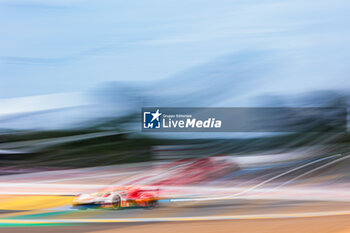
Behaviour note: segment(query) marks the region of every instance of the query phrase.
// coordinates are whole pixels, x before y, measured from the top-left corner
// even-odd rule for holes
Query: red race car
[[[128,207],[136,207],[153,208],[158,205],[159,197],[159,189],[143,189],[139,187],[115,187],[111,188],[106,188],[100,191],[88,194],[77,194],[73,201],[73,206],[94,206],[107,207],[115,209],[123,208]]]

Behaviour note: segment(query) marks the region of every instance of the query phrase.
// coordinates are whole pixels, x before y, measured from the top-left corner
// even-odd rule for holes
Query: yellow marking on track
[[[0,206],[0,210],[36,210],[41,209],[52,208],[69,204],[71,203],[74,197],[70,196],[31,196],[27,195],[29,196],[14,196],[10,198],[1,199]]]
[[[46,211],[42,211],[38,210],[40,211],[26,211],[7,213],[0,214],[0,218],[18,217],[21,216],[28,215],[39,214],[48,212]]]

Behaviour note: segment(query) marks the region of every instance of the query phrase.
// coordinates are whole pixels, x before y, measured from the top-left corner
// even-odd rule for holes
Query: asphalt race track
[[[161,200],[158,207],[153,209],[129,208],[115,210],[104,208],[73,208],[71,204],[74,197],[72,193],[95,191],[109,184],[111,180],[116,180],[132,182],[146,176],[144,170],[149,170],[148,182],[154,182],[160,179],[168,179],[174,170],[161,164],[161,169],[150,169],[148,164],[140,165],[139,171],[125,167],[111,167],[75,170],[64,170],[66,177],[62,176],[61,171],[48,172],[44,175],[36,173],[2,176],[0,180],[0,232],[21,232],[30,227],[30,231],[51,232],[166,232],[265,232],[274,233],[291,232],[344,233],[350,231],[350,202],[347,165],[349,156],[341,157],[336,155],[330,159],[322,159],[310,161],[284,168],[268,168],[269,173],[264,170],[250,170],[232,173],[240,176],[225,176],[225,181],[220,177],[213,181],[222,186],[213,186],[213,182],[209,181],[205,185],[189,186],[163,186],[164,195],[170,192],[174,198],[165,198]],[[312,176],[311,172],[318,172],[317,176]],[[179,192],[182,196],[175,197]]]
[[[28,227],[40,228],[40,232],[60,232],[63,228],[65,232],[73,232],[79,229],[79,232],[96,232],[100,231],[107,232],[113,229],[122,231],[131,228],[136,232],[147,232],[147,230],[141,226],[149,227],[151,225],[162,226],[166,227],[172,225],[172,229],[184,227],[189,224],[194,227],[202,226],[202,224],[208,224],[213,227],[215,226],[214,222],[226,225],[235,224],[239,222],[248,222],[277,221],[286,222],[318,220],[323,223],[321,219],[333,219],[340,222],[341,230],[350,229],[350,203],[346,202],[322,202],[300,201],[262,200],[242,200],[238,199],[202,202],[188,202],[184,203],[180,202],[173,203],[165,202],[161,203],[159,207],[154,209],[145,209],[139,208],[115,210],[96,208],[92,208],[79,210],[71,208],[69,201],[71,197],[50,197],[53,202],[57,198],[57,202],[56,206],[51,208],[37,209],[34,206],[29,209],[30,198],[35,205],[37,199],[43,197],[33,196],[17,196],[17,201],[25,200],[27,210],[2,210],[0,216],[1,232],[13,232]],[[223,228],[224,232],[229,232],[230,228]],[[14,202],[14,197],[7,197]],[[6,198],[4,197],[1,200],[3,203]],[[173,223],[178,221],[178,225]],[[293,230],[298,226],[294,226]]]

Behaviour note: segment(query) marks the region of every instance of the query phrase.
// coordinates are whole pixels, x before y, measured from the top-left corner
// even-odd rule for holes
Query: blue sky
[[[116,1],[105,0],[93,1],[71,0],[1,0],[0,5],[0,98],[9,98],[91,90],[102,83],[108,81],[150,82],[168,78],[178,74],[186,70],[227,55],[246,50],[271,50],[281,52],[290,63],[280,64],[289,68],[280,73],[281,79],[265,90],[270,92],[287,90],[341,88],[349,88],[350,32],[350,2],[346,0],[326,0],[304,1],[298,0],[264,1],[198,0],[142,1],[138,0]]]

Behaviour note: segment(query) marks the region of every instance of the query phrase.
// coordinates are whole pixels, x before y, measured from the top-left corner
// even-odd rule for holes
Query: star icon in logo
[[[152,117],[153,115],[151,122],[153,122],[155,120],[159,121],[159,116],[163,114],[161,113],[159,113],[159,109],[156,109],[158,110],[154,113],[151,113]]]

